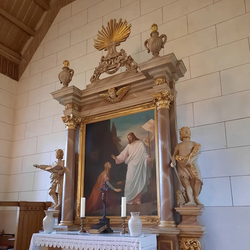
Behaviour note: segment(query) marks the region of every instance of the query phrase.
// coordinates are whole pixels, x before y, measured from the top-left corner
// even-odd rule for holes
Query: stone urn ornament
[[[144,42],[144,46],[146,47],[147,51],[152,53],[154,57],[157,56],[159,56],[159,53],[162,48],[164,48],[164,46],[167,40],[167,36],[164,34],[163,34],[159,36],[158,28],[157,24],[153,24],[151,27],[152,32],[150,34],[151,37]]]
[[[141,233],[142,227],[142,222],[139,216],[140,214],[140,212],[130,212],[131,216],[131,217],[128,222],[128,224],[130,236],[139,236],[143,233]]]
[[[69,62],[68,60],[64,60],[63,64],[64,66],[58,76],[59,79],[61,84],[63,84],[63,87],[62,88],[68,87],[68,86],[72,79],[74,74],[74,70],[69,68],[68,65],[69,67]]]

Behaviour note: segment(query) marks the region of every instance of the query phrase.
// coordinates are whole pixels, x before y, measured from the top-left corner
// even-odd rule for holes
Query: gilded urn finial
[[[146,47],[147,51],[152,53],[154,57],[157,56],[159,56],[159,53],[162,48],[164,48],[164,46],[167,40],[167,36],[164,34],[163,34],[159,36],[158,27],[158,25],[157,24],[153,24],[151,27],[151,31],[150,35],[151,37],[144,42],[144,46]]]
[[[69,65],[69,61],[68,60],[64,60],[63,63],[64,67],[68,67]]]
[[[152,24],[151,29],[152,33],[154,31],[158,31],[158,25],[156,24]]]
[[[63,63],[64,66],[58,76],[59,79],[61,84],[63,84],[63,87],[62,88],[68,87],[68,86],[71,81],[74,74],[74,70],[69,68],[68,65],[69,67],[69,62],[68,60],[64,60]]]

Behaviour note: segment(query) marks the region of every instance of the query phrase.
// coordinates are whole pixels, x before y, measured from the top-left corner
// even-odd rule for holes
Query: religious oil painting
[[[85,131],[85,138],[83,142],[85,144],[84,169],[83,173],[84,177],[83,193],[86,198],[86,216],[103,216],[103,205],[102,196],[100,190],[105,180],[109,189],[106,193],[106,216],[121,216],[121,197],[126,197],[127,203],[127,217],[132,212],[140,212],[141,216],[158,216],[157,199],[156,165],[155,109],[148,109],[136,113],[130,112],[125,115],[106,117],[97,121],[86,124]]]

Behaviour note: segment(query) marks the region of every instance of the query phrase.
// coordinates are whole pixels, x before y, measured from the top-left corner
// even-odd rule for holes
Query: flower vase
[[[142,226],[142,222],[139,216],[140,214],[140,212],[130,212],[131,216],[131,217],[128,222],[128,224],[130,236],[140,236],[141,234]]]
[[[43,227],[44,233],[52,233],[54,226],[55,220],[53,216],[53,215],[55,211],[51,210],[44,210],[44,211],[46,215],[43,220]]]

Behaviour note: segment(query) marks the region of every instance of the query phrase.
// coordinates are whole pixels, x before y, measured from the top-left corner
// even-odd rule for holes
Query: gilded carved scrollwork
[[[76,129],[77,125],[81,123],[82,119],[77,117],[72,114],[70,115],[69,115],[62,117],[62,121],[64,122],[66,127],[69,129]]]
[[[126,52],[122,49],[121,50],[117,55],[113,55],[108,58],[103,56],[101,59],[101,63],[100,61],[99,66],[95,68],[94,73],[90,80],[92,84],[92,82],[94,82],[99,79],[99,78],[102,73],[113,74],[117,72],[120,68],[121,67],[125,66],[128,69],[137,69],[138,66],[131,56],[127,56]]]
[[[171,103],[174,99],[174,96],[173,95],[168,92],[170,91],[164,91],[162,92],[153,94],[153,99],[155,106],[156,104],[157,110],[164,108],[169,109]]]
[[[201,250],[201,245],[198,238],[190,238],[180,237],[179,240],[179,246],[180,250]]]
[[[79,106],[77,104],[73,103],[69,103],[65,105],[65,110],[69,109],[73,109],[77,111],[79,111]]]
[[[157,78],[155,81],[155,83],[156,85],[160,85],[166,82],[164,78]]]
[[[152,218],[148,217],[150,218],[145,218],[145,222],[148,223],[152,223],[159,224],[160,220],[159,218],[153,217]]]

